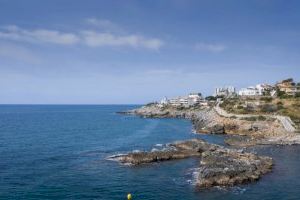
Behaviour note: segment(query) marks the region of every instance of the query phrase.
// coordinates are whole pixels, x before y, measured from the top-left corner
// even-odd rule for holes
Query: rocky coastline
[[[201,188],[208,188],[214,186],[231,186],[254,181],[259,179],[263,175],[271,171],[273,163],[272,158],[244,152],[240,150],[230,149],[217,145],[208,143],[200,139],[193,139],[191,140],[175,142],[168,145],[169,149],[165,150],[150,152],[136,152],[123,155],[115,156],[111,158],[122,163],[134,165],[138,165],[171,160],[180,159],[191,157],[199,157],[200,159],[199,167],[197,171],[198,176],[196,178],[196,185]]]
[[[216,134],[225,134],[229,136],[247,136],[243,138],[234,137],[230,138],[227,142],[228,145],[241,146],[266,145],[287,145],[300,144],[300,134],[286,131],[280,121],[271,118],[263,120],[257,120],[253,121],[246,118],[242,119],[231,117],[225,117],[218,114],[213,106],[209,107],[195,107],[187,108],[165,107],[160,107],[154,104],[127,111],[121,113],[124,114],[128,114],[148,118],[182,118],[191,120],[194,128],[197,133]]]
[[[191,120],[195,130],[197,133],[216,134],[225,134],[229,136],[225,141],[226,144],[236,148],[227,148],[217,145],[208,143],[203,140],[198,139],[176,142],[168,145],[168,150],[164,150],[152,152],[137,152],[113,157],[113,159],[125,164],[136,165],[193,157],[199,157],[200,161],[198,170],[197,185],[202,188],[206,188],[214,186],[231,186],[254,181],[272,170],[273,162],[272,158],[244,152],[244,150],[238,150],[237,147],[247,147],[257,145],[285,145],[300,144],[300,135],[295,133],[287,132],[279,121],[271,118],[263,120],[250,120],[223,116],[218,113],[215,106],[193,107],[175,107],[169,106],[165,107],[161,107],[156,104],[150,104],[139,108],[119,113],[121,114],[133,115],[148,118],[182,118]]]

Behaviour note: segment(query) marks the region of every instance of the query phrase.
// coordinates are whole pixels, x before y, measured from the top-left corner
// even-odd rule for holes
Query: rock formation
[[[152,152],[140,152],[130,153],[125,155],[115,156],[110,158],[123,163],[137,165],[176,159],[180,159],[197,156],[201,159],[198,171],[197,184],[199,187],[204,188],[215,186],[231,186],[256,180],[260,178],[264,174],[271,171],[273,162],[271,158],[243,152],[238,150],[228,149],[218,145],[208,143],[200,139],[194,139],[185,141],[177,142],[168,145],[169,149]]]
[[[122,114],[130,114],[150,118],[183,118],[190,119],[192,122],[195,130],[199,133],[217,134],[240,135],[249,137],[238,141],[234,138],[227,143],[230,145],[247,146],[259,144],[300,144],[300,138],[299,134],[293,133],[287,133],[281,123],[277,120],[252,121],[247,119],[240,119],[232,117],[224,117],[220,115],[211,107],[193,107],[187,108],[167,106],[168,107],[160,107],[155,104],[147,106],[125,112]]]

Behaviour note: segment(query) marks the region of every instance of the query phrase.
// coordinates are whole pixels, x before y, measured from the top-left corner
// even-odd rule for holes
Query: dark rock
[[[226,186],[231,186],[248,182],[254,181],[260,178],[264,174],[271,171],[273,162],[271,158],[267,157],[258,156],[253,154],[247,153],[241,153],[234,150],[224,149],[220,151],[207,151],[202,154],[202,158],[200,164],[199,175],[197,183],[199,187]]]
[[[224,125],[218,124],[217,124],[213,126],[208,129],[210,132],[210,133],[215,134],[225,134],[225,129]]]
[[[239,128],[238,124],[227,124],[223,127],[225,128],[225,132],[230,132],[239,130]]]
[[[196,139],[178,142],[170,144],[168,150],[151,152],[146,152],[130,153],[126,155],[123,155],[113,158],[122,163],[126,163],[134,165],[146,164],[147,163],[158,162],[176,159],[181,159],[194,156],[200,157],[201,159],[197,184],[200,187],[223,186],[230,186],[256,180],[258,179],[264,174],[272,170],[272,159],[268,157],[264,157],[249,153],[245,153],[239,150],[227,149],[221,146],[207,143],[204,140]]]

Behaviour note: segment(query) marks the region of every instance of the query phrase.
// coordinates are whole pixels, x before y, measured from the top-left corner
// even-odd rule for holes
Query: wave
[[[116,154],[106,157],[106,160],[116,161],[120,161],[119,160],[120,157],[128,155],[129,154],[119,153],[121,154]]]
[[[245,193],[247,190],[248,189],[236,186],[231,187],[221,186],[214,186],[215,189],[226,192],[230,192],[234,194],[239,195]]]
[[[199,168],[190,168],[187,173],[188,176],[190,176],[190,179],[187,179],[187,183],[191,185],[196,185],[198,179],[199,173]]]

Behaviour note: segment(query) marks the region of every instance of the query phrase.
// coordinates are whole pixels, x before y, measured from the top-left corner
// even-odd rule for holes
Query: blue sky
[[[70,0],[28,0],[24,1],[0,0],[0,103],[51,104],[111,104],[144,103],[160,99],[164,96],[172,97],[190,92],[201,92],[207,95],[212,94],[215,87],[225,85],[233,85],[239,88],[259,83],[274,83],[278,80],[291,77],[300,82],[300,2],[296,0],[251,0],[247,1],[233,0],[220,1],[218,0],[196,1],[182,0],[165,1],[143,0],[130,1],[118,0],[113,1],[89,0],[76,1]]]

